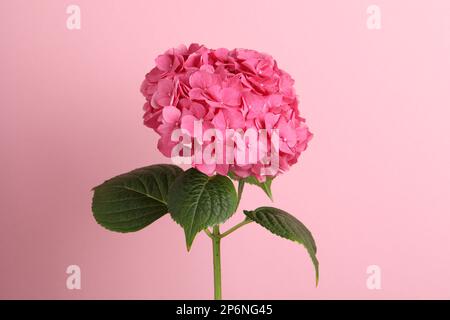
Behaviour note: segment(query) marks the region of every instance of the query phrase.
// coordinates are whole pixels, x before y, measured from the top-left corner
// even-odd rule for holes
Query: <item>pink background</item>
[[[317,240],[321,272],[320,286],[315,289],[312,265],[303,247],[273,236],[257,225],[249,225],[223,241],[223,294],[225,298],[289,299],[328,298],[450,298],[450,128],[450,0],[402,1],[373,0],[382,10],[382,30],[368,30],[366,26],[368,0],[327,1],[240,1],[111,1],[73,0],[81,9],[81,30],[66,29],[66,8],[73,1],[0,1],[1,64],[0,83],[0,229],[0,298],[163,298],[212,298],[212,264],[210,240],[199,234],[190,253],[186,252],[182,229],[167,216],[140,232],[126,235],[108,232],[95,223],[90,210],[91,188],[112,176],[140,166],[169,161],[156,150],[156,135],[141,124],[143,98],[139,92],[140,82],[153,65],[154,56],[179,43],[199,42],[210,47],[247,47],[271,53],[282,68],[293,74],[301,101],[301,110],[315,135],[301,162],[274,182],[274,205],[293,213],[311,229]],[[247,188],[240,208],[250,209],[271,203],[259,189]],[[74,263],[82,267],[82,290],[66,290],[66,267]],[[382,269],[382,290],[368,290],[366,268],[374,263]],[[239,213],[227,226],[242,219]]]

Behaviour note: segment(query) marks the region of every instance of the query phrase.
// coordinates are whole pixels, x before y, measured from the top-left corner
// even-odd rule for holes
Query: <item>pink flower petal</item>
[[[163,155],[167,157],[171,157],[172,155],[172,149],[179,143],[171,141],[171,137],[169,136],[162,136],[158,141],[158,148]]]
[[[195,102],[193,102],[190,107],[190,109],[193,115],[199,119],[203,118],[204,117],[206,113],[206,109],[205,108],[202,104]]]
[[[222,98],[222,102],[227,105],[232,106],[239,106],[241,103],[241,95],[239,91],[237,89],[233,88],[223,88],[221,92]]]
[[[181,118],[181,123],[180,127],[183,129],[187,130],[192,137],[194,136],[194,125],[195,121],[200,121],[194,116],[190,115],[186,115]]]
[[[173,106],[167,106],[163,108],[163,119],[168,123],[174,124],[175,123],[178,121],[181,115],[181,111],[177,108]]]
[[[172,59],[167,55],[159,55],[156,59],[156,64],[159,70],[166,72],[171,70],[172,66]]]
[[[214,174],[216,168],[216,164],[212,164],[200,163],[202,164],[197,164],[195,165],[196,169],[197,169],[201,172],[209,176],[213,175],[213,172]]]
[[[218,60],[222,61],[226,61],[228,57],[228,49],[223,48],[219,48],[214,51],[214,55]]]
[[[214,84],[215,80],[214,75],[208,72],[204,71],[197,71],[190,76],[189,81],[191,87],[194,88],[201,88],[205,89],[209,87]]]
[[[216,168],[215,168],[217,173],[222,175],[225,176],[228,174],[229,169],[229,165],[227,164],[216,164]]]
[[[224,109],[223,112],[225,117],[226,117],[228,125],[229,128],[236,129],[245,128],[245,121],[241,111],[232,109]]]
[[[223,112],[221,111],[219,111],[215,116],[212,122],[215,127],[223,130],[227,128],[227,123]]]
[[[265,130],[266,129],[270,131],[274,126],[275,126],[278,121],[280,117],[280,115],[278,114],[276,115],[272,113],[268,113],[264,115]]]
[[[190,99],[197,100],[205,100],[205,94],[203,89],[199,88],[194,88],[189,91],[189,95]]]

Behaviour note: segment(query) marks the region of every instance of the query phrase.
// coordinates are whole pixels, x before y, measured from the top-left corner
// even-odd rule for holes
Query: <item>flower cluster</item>
[[[144,106],[144,124],[153,129],[160,135],[158,148],[166,157],[172,157],[174,149],[180,142],[171,135],[176,129],[181,129],[195,137],[194,128],[196,121],[201,123],[203,131],[211,128],[224,132],[224,136],[228,137],[227,129],[234,129],[244,133],[248,130],[267,130],[269,140],[276,137],[279,166],[273,176],[285,171],[294,164],[312,136],[298,110],[298,102],[293,85],[294,81],[289,74],[278,68],[276,61],[269,55],[252,50],[242,49],[209,49],[199,44],[192,44],[188,47],[184,46],[170,49],[155,59],[156,66],[146,75],[140,90],[147,100]],[[264,181],[266,177],[260,171],[266,164],[261,161],[238,161],[232,156],[230,161],[201,161],[192,165],[209,176],[215,173],[225,175],[231,172],[240,177],[254,176],[260,181]],[[272,144],[263,151],[269,152]],[[247,142],[245,148],[251,149]],[[212,138],[209,143],[214,143]]]

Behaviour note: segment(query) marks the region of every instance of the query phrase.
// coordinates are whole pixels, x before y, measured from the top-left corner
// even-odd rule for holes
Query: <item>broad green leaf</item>
[[[269,207],[260,207],[253,211],[244,211],[244,213],[247,217],[256,222],[273,233],[279,236],[299,243],[305,246],[312,260],[315,269],[316,277],[316,285],[318,284],[319,276],[319,263],[316,257],[317,250],[315,242],[311,233],[306,227],[305,225],[292,215],[280,209]]]
[[[219,175],[209,177],[195,169],[190,169],[176,179],[171,188],[168,197],[168,207],[172,217],[175,221],[183,227],[185,233],[187,248],[189,251],[197,233],[208,227],[216,225],[225,221],[235,212],[237,204],[237,196],[236,191],[232,182],[228,177]]]
[[[107,229],[119,232],[132,232],[140,230],[155,221],[168,212],[167,205],[167,195],[169,188],[178,175],[183,173],[182,169],[174,165],[163,164],[159,165],[154,165],[138,169],[115,177],[94,188],[94,193],[92,205],[92,209],[95,218],[98,223]]]
[[[266,177],[266,181],[264,182],[259,182],[254,176],[250,176],[245,178],[241,178],[235,175],[234,173],[230,172],[229,175],[233,180],[242,181],[249,184],[257,186],[263,190],[269,198],[273,201],[273,198],[271,189],[271,185],[274,178],[272,177]]]

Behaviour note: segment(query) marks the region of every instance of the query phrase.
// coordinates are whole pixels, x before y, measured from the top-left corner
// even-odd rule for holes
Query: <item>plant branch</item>
[[[210,237],[212,240],[214,236],[212,235],[211,231],[207,228],[205,230],[204,228],[204,232],[208,235],[206,236]]]
[[[220,238],[223,238],[235,231],[243,226],[252,222],[254,221],[247,219],[245,219],[245,220],[232,227],[228,230],[221,234],[220,233]]]

